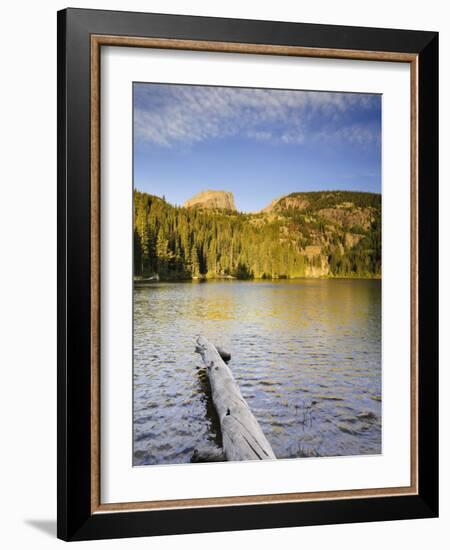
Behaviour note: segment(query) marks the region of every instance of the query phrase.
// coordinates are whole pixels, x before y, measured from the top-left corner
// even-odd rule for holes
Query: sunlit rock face
[[[215,209],[236,210],[233,193],[220,190],[207,190],[200,192],[184,203],[184,207],[198,207],[210,209]]]

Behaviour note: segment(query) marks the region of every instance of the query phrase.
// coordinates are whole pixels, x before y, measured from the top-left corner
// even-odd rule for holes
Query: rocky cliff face
[[[207,190],[199,193],[184,203],[183,207],[199,207],[209,209],[219,209],[236,211],[236,206],[235,206],[233,193],[219,190]]]
[[[193,278],[220,278],[224,277],[274,279],[305,277],[381,277],[381,195],[372,193],[335,191],[293,193],[275,200],[263,211],[250,214],[237,212],[232,193],[212,190],[201,192],[185,203],[184,208],[175,207],[155,196],[135,192],[135,275],[147,277],[158,274],[162,280],[179,280]],[[192,215],[191,208],[197,208],[198,212]]]
[[[303,214],[311,219],[315,218],[321,220],[329,225],[333,225],[339,228],[358,227],[367,231],[378,215],[381,208],[381,197],[374,194],[355,192],[331,191],[327,192],[319,192],[293,193],[274,200],[260,212],[272,214],[290,215]]]
[[[305,210],[310,204],[308,200],[299,194],[294,195],[289,195],[280,197],[276,199],[272,200],[270,204],[261,211],[264,212],[279,212],[285,210],[291,209],[295,209],[301,211]]]

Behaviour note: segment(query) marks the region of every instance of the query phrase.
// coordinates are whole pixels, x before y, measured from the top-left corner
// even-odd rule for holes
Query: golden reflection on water
[[[202,283],[159,283],[135,290],[134,369],[134,464],[189,462],[194,448],[216,454],[221,442],[206,383],[202,382],[202,364],[194,349],[196,335],[203,334],[232,353],[230,365],[244,395],[279,457],[381,453],[381,281],[361,280],[297,280],[293,281],[210,281]]]

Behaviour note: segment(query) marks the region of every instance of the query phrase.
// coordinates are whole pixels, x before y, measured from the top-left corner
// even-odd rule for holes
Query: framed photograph
[[[58,537],[77,540],[433,517],[438,515],[438,238],[438,34],[429,32],[74,9],[58,12]]]

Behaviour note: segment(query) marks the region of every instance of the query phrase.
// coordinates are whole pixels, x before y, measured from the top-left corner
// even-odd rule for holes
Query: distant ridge
[[[209,209],[220,209],[237,211],[236,210],[233,193],[231,192],[220,190],[206,190],[198,193],[194,196],[186,201],[183,206],[188,208],[191,207],[199,207]]]
[[[280,197],[273,200],[264,208],[259,212],[264,213],[278,212],[290,210],[303,211],[307,209],[317,210],[321,208],[334,207],[332,208],[365,207],[381,208],[381,195],[377,193],[354,191],[328,190],[328,191],[294,192]]]
[[[174,206],[155,196],[135,191],[134,198],[134,276],[151,280],[240,279],[292,279],[302,277],[348,277],[381,278],[381,214],[382,198],[380,194],[354,191],[327,191],[291,193],[274,201],[265,212],[241,213],[236,211],[232,194],[224,191],[203,191],[185,203],[185,207]]]

